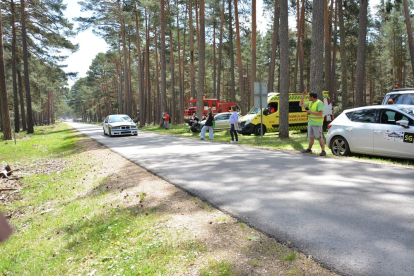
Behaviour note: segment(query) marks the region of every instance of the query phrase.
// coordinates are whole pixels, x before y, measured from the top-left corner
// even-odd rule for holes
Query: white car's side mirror
[[[396,124],[401,126],[405,128],[409,128],[408,124],[410,123],[406,120],[400,120],[396,122]]]

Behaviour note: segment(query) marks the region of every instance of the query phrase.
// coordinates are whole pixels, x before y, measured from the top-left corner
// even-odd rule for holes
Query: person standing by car
[[[238,123],[237,123],[239,118],[236,110],[236,106],[232,106],[231,108],[233,112],[229,119],[229,123],[231,124],[230,133],[232,139],[231,143],[238,143],[238,136],[237,132],[238,128]],[[234,136],[236,140],[234,142]]]
[[[205,133],[208,129],[209,133],[209,139],[211,140],[214,138],[213,133],[213,123],[214,117],[211,108],[208,109],[208,114],[206,118],[206,121],[201,131],[201,140],[204,140],[205,138]]]
[[[168,113],[166,112],[165,111],[163,116],[164,124],[164,128],[168,130],[169,128],[170,121],[170,117]]]
[[[312,153],[312,147],[314,143],[315,138],[320,140],[319,141],[322,151],[319,155],[322,156],[326,156],[325,148],[325,144],[323,135],[324,107],[323,102],[317,99],[317,93],[309,93],[309,102],[304,103],[304,98],[308,92],[304,91],[302,94],[302,97],[299,104],[301,107],[305,108],[308,115],[308,131],[309,143],[308,148],[302,151],[302,153]]]

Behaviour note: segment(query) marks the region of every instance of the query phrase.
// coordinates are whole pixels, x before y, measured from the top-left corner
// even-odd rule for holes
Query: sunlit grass
[[[99,164],[81,154],[85,149],[81,146],[82,139],[87,139],[65,124],[54,126],[35,128],[36,133],[31,135],[21,134],[16,146],[9,141],[2,141],[0,145],[1,159],[13,167],[17,166],[30,167],[30,170],[41,169],[29,175],[25,175],[22,181],[24,185],[20,193],[21,199],[2,207],[2,212],[13,214],[11,220],[14,230],[13,236],[0,246],[0,275],[86,275],[95,271],[97,275],[112,275],[119,273],[126,275],[138,275],[172,274],[185,271],[188,263],[197,257],[196,252],[205,252],[205,244],[188,238],[189,234],[184,231],[171,230],[167,227],[154,227],[169,220],[170,215],[155,208],[148,208],[140,206],[125,208],[109,191],[90,192],[108,182],[108,177],[95,176],[84,181]],[[57,166],[62,166],[57,170],[50,166],[50,162],[56,162]],[[144,202],[146,194],[142,192],[138,195],[140,200]]]

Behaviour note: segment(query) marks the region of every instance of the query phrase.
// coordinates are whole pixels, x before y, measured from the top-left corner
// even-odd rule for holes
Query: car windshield
[[[392,100],[393,104],[401,104],[414,105],[414,92],[412,93],[396,94],[392,94],[388,96],[387,102],[390,100]]]
[[[253,107],[249,112],[248,114],[256,114],[260,112],[260,108]]]
[[[404,108],[400,108],[400,110],[408,114],[413,115],[414,115],[414,107],[402,107]]]
[[[195,107],[196,106],[196,102],[188,102],[188,106]]]
[[[130,117],[128,116],[112,116],[111,118],[110,116],[110,121],[111,123],[118,122],[130,122],[132,121]]]

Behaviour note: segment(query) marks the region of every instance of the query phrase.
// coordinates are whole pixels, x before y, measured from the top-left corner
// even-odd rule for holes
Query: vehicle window
[[[350,120],[353,114],[353,112],[348,112],[344,114],[349,118]]]
[[[204,106],[208,106],[208,101],[204,101]]]
[[[111,123],[118,122],[130,122],[132,121],[130,117],[128,116],[112,116],[114,117],[110,117],[110,121]]]
[[[414,91],[413,93],[401,94],[392,94],[388,96],[387,102],[390,100],[394,101],[393,102],[393,104],[401,104],[414,105]]]
[[[408,121],[411,126],[413,122],[414,121],[409,118],[401,113],[393,110],[382,110],[381,112],[380,119],[380,123],[383,124],[396,124],[397,121],[404,120]]]
[[[351,119],[351,121],[357,122],[370,123],[375,123],[375,109],[364,109],[362,110],[358,110],[353,112]]]
[[[414,115],[414,107],[402,107],[404,108],[399,108],[400,110],[411,115]]]
[[[289,102],[289,113],[301,112],[305,112],[301,109],[303,108],[299,105],[299,101],[294,101],[296,102]]]
[[[260,113],[260,108],[253,107],[249,112],[248,114],[255,114]]]
[[[277,112],[278,108],[278,104],[277,102],[273,102],[269,104],[268,105],[267,109],[269,110],[269,114],[271,114]]]
[[[230,118],[231,114],[227,114],[223,115],[223,120],[226,120]]]
[[[188,106],[193,106],[191,107],[196,106],[196,102],[188,102]]]
[[[217,103],[214,101],[212,101],[212,106],[215,107],[216,107]]]
[[[223,120],[223,115],[218,115],[220,116],[216,116],[215,118],[216,122],[218,120]]]

